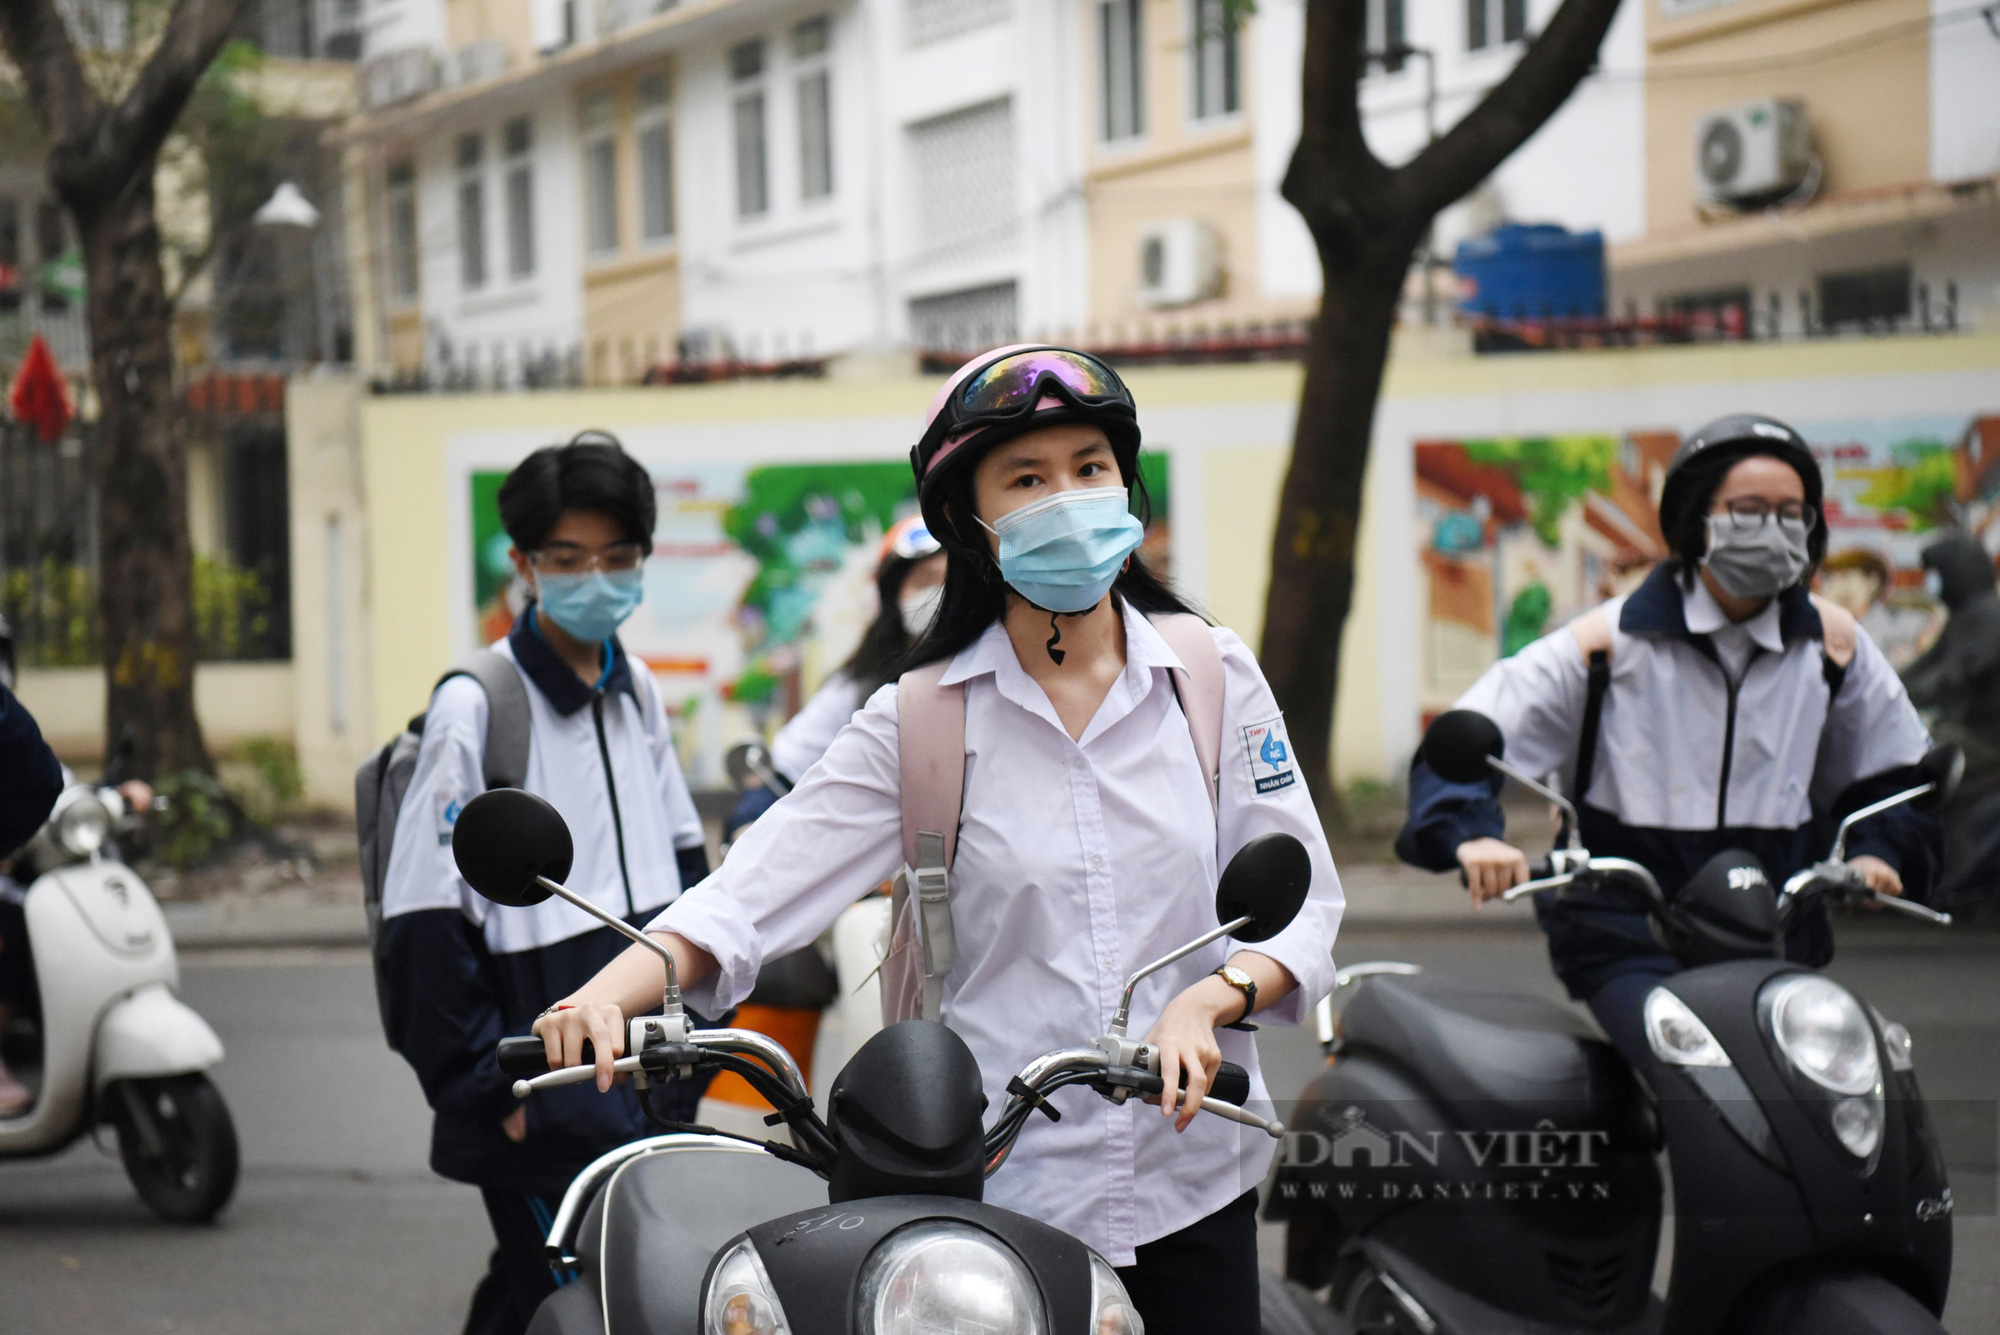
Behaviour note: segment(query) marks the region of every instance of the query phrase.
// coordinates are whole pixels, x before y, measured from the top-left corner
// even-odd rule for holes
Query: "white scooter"
[[[224,1045],[209,1024],[175,995],[179,979],[176,954],[166,920],[144,881],[116,858],[111,835],[127,811],[117,790],[74,783],[62,792],[46,824],[14,858],[28,940],[5,942],[6,950],[29,949],[37,965],[39,1016],[16,1016],[6,1032],[8,1064],[37,1097],[23,1114],[0,1119],[0,1160],[53,1154],[106,1122],[115,1126],[123,1166],[141,1198],[157,1214],[172,1223],[211,1220],[230,1200],[239,1174],[239,1151],[232,1119],[219,1093],[203,1073],[223,1060]]]

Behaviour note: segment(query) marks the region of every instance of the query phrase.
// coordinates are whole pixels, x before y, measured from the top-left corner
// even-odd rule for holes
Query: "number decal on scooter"
[[[865,1216],[850,1214],[826,1214],[812,1217],[801,1221],[774,1242],[774,1246],[831,1229],[842,1231],[851,1231],[864,1225],[866,1221]]]

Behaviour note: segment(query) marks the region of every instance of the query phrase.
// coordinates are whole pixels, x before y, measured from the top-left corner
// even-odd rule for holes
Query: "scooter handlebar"
[[[546,1056],[546,1048],[541,1037],[531,1035],[501,1039],[496,1047],[496,1059],[499,1070],[504,1074],[519,1077],[533,1076],[547,1073],[550,1069]],[[587,1039],[583,1045],[581,1065],[594,1064],[594,1049]]]

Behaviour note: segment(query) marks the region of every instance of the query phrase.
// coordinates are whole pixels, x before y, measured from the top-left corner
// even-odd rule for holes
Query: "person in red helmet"
[[[1292,1023],[1333,985],[1332,946],[1344,903],[1330,854],[1269,689],[1250,650],[1232,632],[1206,624],[1135,556],[1147,501],[1137,467],[1140,431],[1132,395],[1110,367],[1078,351],[1024,344],[975,357],[941,391],[912,455],[925,520],[949,557],[941,602],[903,677],[877,690],[794,791],[745,832],[719,871],[649,927],[675,955],[690,1004],[707,1009],[743,996],[764,956],[799,948],[906,859],[900,748],[928,743],[899,729],[950,691],[962,701],[964,778],[948,891],[957,947],[948,972],[925,979],[924,1008],[955,1030],[978,1058],[990,1108],[1003,1106],[1008,1078],[1032,1058],[1105,1029],[1129,974],[1212,928],[1218,867],[1257,834],[1288,832],[1306,845],[1314,870],[1309,898],[1288,929],[1250,949],[1222,940],[1143,981],[1134,1000],[1135,1031],[1148,1025],[1169,1090],[1186,1070],[1190,1097],[1205,1092],[1223,1058],[1251,1071],[1253,1104],[1267,1100],[1250,1034],[1226,1029],[1251,1015]],[[1083,1091],[1053,1095],[1062,1120],[1034,1120],[984,1198],[1071,1232],[1116,1266],[1151,1335],[1258,1329],[1255,1196],[1273,1145],[1265,1134],[1182,1108],[1116,1105]],[[593,1041],[602,1085],[623,1042],[623,1015],[656,1004],[664,970],[650,951],[634,950],[613,963],[538,1024],[552,1063],[575,1064]]]

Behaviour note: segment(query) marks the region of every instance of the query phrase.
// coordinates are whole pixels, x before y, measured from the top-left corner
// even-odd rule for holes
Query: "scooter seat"
[[[1586,1120],[1602,1123],[1632,1109],[1637,1085],[1619,1056],[1586,1019],[1565,1007],[1484,980],[1441,973],[1372,977],[1345,1009],[1342,1019],[1343,1046],[1379,1051],[1406,1069],[1442,1100],[1480,1124],[1518,1121],[1530,1127],[1546,1118],[1560,1125]]]

